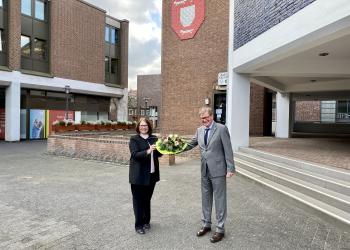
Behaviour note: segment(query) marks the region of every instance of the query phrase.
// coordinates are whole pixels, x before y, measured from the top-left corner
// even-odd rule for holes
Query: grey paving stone
[[[12,247],[34,249],[167,249],[273,249],[349,249],[350,243],[349,233],[342,231],[308,211],[296,206],[294,202],[284,196],[243,177],[237,176],[228,180],[228,215],[224,241],[214,245],[209,242],[209,235],[198,239],[195,235],[200,226],[201,208],[199,161],[184,162],[173,167],[161,167],[161,181],[157,183],[152,201],[152,229],[145,235],[136,235],[133,228],[134,221],[127,167],[101,163],[50,156],[43,154],[46,142],[14,143],[15,144],[0,143],[0,220],[5,217],[7,222],[0,223],[0,248],[11,241]]]

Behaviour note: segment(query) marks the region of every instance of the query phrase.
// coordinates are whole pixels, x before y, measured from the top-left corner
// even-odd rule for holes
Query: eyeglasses
[[[138,125],[141,127],[148,127],[148,125]]]

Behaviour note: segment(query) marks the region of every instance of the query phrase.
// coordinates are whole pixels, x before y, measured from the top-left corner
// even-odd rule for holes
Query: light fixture
[[[327,52],[321,52],[323,53],[319,53],[319,57],[320,56],[324,57],[329,55],[329,53]]]
[[[70,87],[71,86],[67,85],[65,87],[65,93],[68,94],[70,93]]]
[[[65,86],[66,101],[65,116],[65,120],[68,120],[69,116],[68,118],[69,103],[69,102],[70,86],[68,85]]]
[[[210,98],[208,97],[207,96],[204,100],[205,105],[209,105],[210,103]]]

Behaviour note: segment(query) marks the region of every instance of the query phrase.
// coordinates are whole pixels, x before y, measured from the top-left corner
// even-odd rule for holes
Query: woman
[[[133,206],[135,217],[135,231],[140,234],[145,234],[145,230],[150,229],[151,209],[151,199],[155,185],[159,180],[159,163],[158,159],[161,155],[156,149],[155,144],[157,140],[156,136],[152,135],[152,127],[149,121],[145,118],[141,118],[136,127],[137,135],[131,137],[130,140],[129,145],[131,156],[130,161],[129,178],[133,199]]]

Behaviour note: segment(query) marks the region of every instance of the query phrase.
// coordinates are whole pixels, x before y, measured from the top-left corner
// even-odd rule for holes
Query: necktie
[[[205,145],[207,145],[208,135],[209,129],[207,129],[209,128],[205,129],[205,133],[204,138]]]

